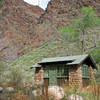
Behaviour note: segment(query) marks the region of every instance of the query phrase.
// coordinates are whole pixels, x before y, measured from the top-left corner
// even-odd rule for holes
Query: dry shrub
[[[88,87],[84,88],[83,89],[84,93],[85,91],[89,92],[92,92],[94,94],[92,95],[99,96],[100,94],[100,85],[95,85],[97,84],[93,85],[89,85]]]
[[[25,93],[21,92],[18,92],[18,94],[17,92],[12,100],[29,100],[31,99],[27,96],[23,94]]]
[[[94,96],[100,96],[100,85],[92,85],[92,92]]]

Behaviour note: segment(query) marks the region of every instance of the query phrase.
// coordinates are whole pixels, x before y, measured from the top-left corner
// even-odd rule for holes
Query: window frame
[[[90,78],[90,69],[88,65],[84,64],[82,64],[82,78]]]
[[[67,65],[63,64],[56,64],[58,65],[54,66],[55,68],[53,69],[57,71],[57,73],[56,77],[59,78],[68,78],[69,76],[69,67]],[[49,73],[50,69],[50,66],[46,66],[42,69],[44,70],[43,75],[44,78],[49,78],[50,71]]]
[[[58,66],[57,69],[57,78],[68,78],[69,76],[69,67],[65,65],[60,65],[62,66]]]

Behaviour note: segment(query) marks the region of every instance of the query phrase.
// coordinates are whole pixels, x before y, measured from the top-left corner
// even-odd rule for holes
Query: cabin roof
[[[79,55],[75,56],[71,56],[59,57],[49,58],[45,58],[41,61],[38,63],[44,63],[57,62],[70,61],[72,61],[73,64],[77,64],[78,63],[87,57],[89,55]],[[71,64],[70,62],[69,64]]]
[[[93,68],[97,68],[95,63],[91,56],[86,54],[84,55],[80,55],[72,56],[58,57],[49,58],[45,58],[41,61],[36,64],[35,66],[39,66],[40,68],[40,65],[49,63],[60,62],[69,62],[65,64],[68,65],[76,65],[81,64],[84,60],[88,59],[86,60],[89,60],[89,62],[92,66]]]

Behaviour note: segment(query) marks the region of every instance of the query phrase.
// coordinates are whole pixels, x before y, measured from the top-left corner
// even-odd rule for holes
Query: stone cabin
[[[76,84],[82,87],[85,87],[89,85],[90,81],[90,79],[91,79],[95,81],[94,75],[93,74],[93,70],[98,68],[96,66],[96,65],[94,61],[90,55],[76,55],[78,56],[74,56],[58,57],[50,58],[46,58],[34,65],[35,69],[36,69],[35,72],[35,81],[40,81],[44,82],[44,86],[45,86],[49,85],[47,86],[55,85],[62,86],[60,85],[66,84],[71,85]]]

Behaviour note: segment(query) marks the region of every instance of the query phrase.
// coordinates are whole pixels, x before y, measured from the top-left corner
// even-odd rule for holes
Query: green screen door
[[[55,66],[51,66],[49,70],[49,85],[57,85],[57,70]]]

